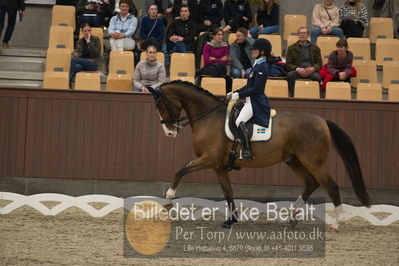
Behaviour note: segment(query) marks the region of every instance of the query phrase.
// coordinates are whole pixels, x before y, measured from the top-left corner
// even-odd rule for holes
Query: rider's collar
[[[253,67],[254,66],[258,64],[262,63],[266,61],[266,58],[262,57],[262,58],[255,59]]]

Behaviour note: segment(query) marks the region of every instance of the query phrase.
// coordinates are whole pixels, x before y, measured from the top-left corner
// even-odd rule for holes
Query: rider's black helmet
[[[259,50],[262,52],[263,50],[263,54],[266,56],[270,56],[272,48],[271,44],[267,39],[259,38],[252,44],[251,49],[254,50]]]

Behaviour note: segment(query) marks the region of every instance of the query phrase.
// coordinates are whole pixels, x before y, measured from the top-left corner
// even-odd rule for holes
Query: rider
[[[270,56],[272,47],[268,40],[259,38],[254,42],[251,48],[252,52],[252,56],[255,60],[254,64],[248,78],[247,85],[234,92],[230,92],[225,98],[229,101],[236,101],[240,98],[245,98],[245,104],[235,122],[237,127],[244,151],[241,156],[245,159],[252,159],[252,154],[250,146],[250,137],[245,124],[248,121],[253,117],[256,124],[266,127],[268,128],[270,112],[270,107],[268,99],[264,93],[266,83],[268,74],[268,69],[266,61],[266,57]]]

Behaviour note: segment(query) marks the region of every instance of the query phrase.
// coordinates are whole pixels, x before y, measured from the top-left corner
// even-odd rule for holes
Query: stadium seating
[[[351,100],[351,88],[349,83],[347,82],[328,82],[326,88],[326,94],[325,98],[328,99]]]
[[[80,72],[76,74],[75,83],[75,89],[78,90],[101,90],[101,86],[100,75],[99,73]]]
[[[383,64],[383,74],[382,72],[383,78],[383,86],[384,88],[388,88],[392,81],[399,81],[399,62],[397,61],[385,61]]]
[[[370,40],[367,38],[348,38],[348,44],[349,48],[348,49],[352,52],[354,57],[353,59],[356,60],[369,60],[371,59],[370,55],[371,51],[370,46]]]
[[[170,72],[170,76],[171,80],[180,79],[180,77],[190,77],[194,78],[195,76],[195,57],[193,53],[174,53],[171,55]]]
[[[203,77],[201,81],[201,87],[202,87],[210,92],[215,95],[226,95],[226,81],[224,78],[210,77]]]
[[[356,68],[357,72],[357,76],[350,79],[353,87],[357,87],[357,85],[360,81],[363,83],[377,83],[377,69],[376,62],[373,60],[354,60],[353,65]]]
[[[375,44],[377,41],[377,39],[393,39],[393,22],[392,18],[372,17],[370,20],[370,31],[369,38],[371,43]]]
[[[49,49],[47,52],[46,66],[44,76],[43,84],[43,88],[64,89],[69,89],[69,77],[71,58],[71,52],[67,49]]]
[[[134,70],[134,59],[133,52],[129,51],[111,51],[110,58],[109,68],[109,72],[106,86],[107,90],[118,91],[132,91],[132,82]]]
[[[357,100],[379,101],[383,100],[382,99],[382,88],[380,84],[374,83],[359,83],[357,89]]]
[[[386,61],[399,61],[399,40],[395,39],[378,39],[376,43],[376,50],[375,52],[377,65],[382,66],[385,60]]]
[[[269,97],[288,97],[288,84],[286,80],[274,80],[268,79],[266,83],[266,95]]]
[[[74,49],[73,36],[73,28],[70,26],[52,26],[50,27],[49,40],[49,44],[48,48],[50,49],[52,48],[67,49],[71,52],[71,54]]]
[[[297,35],[299,27],[303,27],[302,26],[306,27],[307,25],[307,18],[305,15],[287,14],[284,17],[284,21],[283,26],[284,24],[283,36],[283,40],[287,40],[289,35]]]
[[[295,82],[295,86],[294,97],[297,98],[313,98],[317,99],[320,98],[320,87],[318,82],[316,81],[308,81],[298,80]]]
[[[234,33],[230,33],[228,37],[228,44],[231,45],[236,39],[236,34]]]
[[[272,55],[280,57],[282,56],[282,52],[281,37],[280,35],[274,34],[270,35],[266,34],[261,34],[257,37],[259,38],[263,38],[269,40],[272,46]]]
[[[233,78],[232,85],[232,91],[238,90],[239,89],[246,85],[247,85],[247,79],[243,78],[245,79],[239,78],[235,78],[234,80]]]
[[[51,25],[54,26],[71,26],[75,31],[76,27],[76,17],[75,12],[76,14],[75,8],[74,6],[58,5],[54,5],[52,9],[52,16]]]
[[[317,45],[320,49],[321,51],[321,55],[323,63],[324,64],[326,64],[328,62],[328,58],[331,52],[336,50],[336,44],[339,39],[338,37],[332,36],[319,36],[317,39]]]
[[[388,100],[390,101],[394,101],[399,102],[399,84],[390,84],[388,92]]]

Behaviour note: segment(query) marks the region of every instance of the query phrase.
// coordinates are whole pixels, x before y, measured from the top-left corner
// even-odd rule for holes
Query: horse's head
[[[156,90],[149,88],[149,90],[152,94],[154,98],[155,103],[159,113],[163,129],[167,137],[176,137],[180,128],[182,128],[180,123],[185,119],[180,117],[182,109],[180,102],[176,100],[172,97],[168,97],[162,89],[160,88]]]

